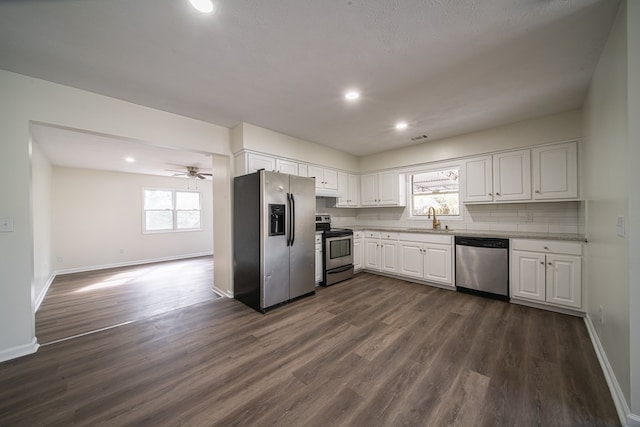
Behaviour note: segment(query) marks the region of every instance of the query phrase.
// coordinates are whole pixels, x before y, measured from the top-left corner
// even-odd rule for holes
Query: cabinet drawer
[[[362,231],[354,231],[354,238],[356,239],[360,239],[364,237],[364,232]]]
[[[574,255],[582,255],[582,244],[578,242],[573,242],[550,240],[518,239],[511,239],[510,244],[510,248],[514,250],[533,251],[547,253],[565,254]]]
[[[395,232],[380,232],[380,238],[384,240],[395,240],[397,241],[399,237],[399,233]]]
[[[322,242],[322,235],[320,234],[316,234],[315,237],[315,243],[317,244],[321,244]]]
[[[401,241],[407,241],[425,243],[445,244],[450,245],[452,244],[452,236],[450,235],[433,234],[427,233],[400,233],[399,237]]]
[[[366,238],[368,238],[379,239],[381,233],[377,231],[365,231],[364,233]]]

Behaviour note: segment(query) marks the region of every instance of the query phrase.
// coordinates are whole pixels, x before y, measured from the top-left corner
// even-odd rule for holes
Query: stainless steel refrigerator
[[[261,312],[283,303],[302,296],[315,293],[315,179],[262,170],[252,174],[236,177],[234,181],[234,210],[233,214],[234,230],[234,298]]]

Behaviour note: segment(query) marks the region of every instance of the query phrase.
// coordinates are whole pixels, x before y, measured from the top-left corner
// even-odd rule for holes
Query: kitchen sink
[[[408,231],[416,231],[434,233],[448,233],[453,230],[438,229],[434,230],[435,229],[421,228],[409,228]]]

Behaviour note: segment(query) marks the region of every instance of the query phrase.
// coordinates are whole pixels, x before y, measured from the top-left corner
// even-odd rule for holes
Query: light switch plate
[[[0,232],[13,232],[14,230],[14,223],[13,218],[9,217],[3,217],[5,218],[0,218]]]
[[[617,234],[618,237],[625,237],[625,217],[622,217],[622,216],[617,218],[617,222],[616,226]]]

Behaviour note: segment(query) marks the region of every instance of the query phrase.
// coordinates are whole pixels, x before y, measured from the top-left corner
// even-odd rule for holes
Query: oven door
[[[353,264],[353,234],[345,236],[327,237],[325,241],[325,269],[327,271],[349,265]]]

